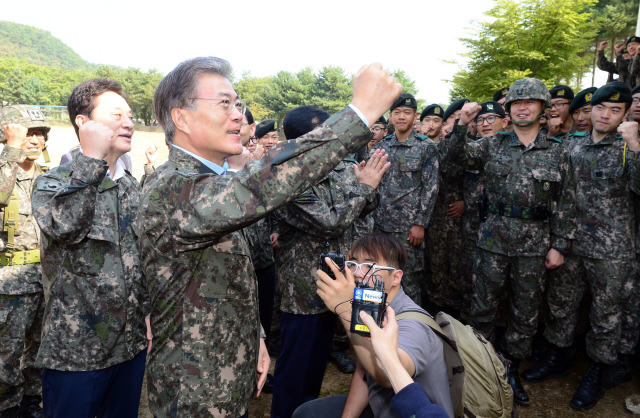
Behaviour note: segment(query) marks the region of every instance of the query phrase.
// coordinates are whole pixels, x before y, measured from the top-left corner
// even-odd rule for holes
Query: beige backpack
[[[492,345],[478,332],[471,327],[464,325],[454,318],[442,312],[438,313],[435,319],[421,312],[409,311],[397,315],[397,320],[408,319],[415,319],[428,325],[444,342],[443,347],[455,417],[478,418],[514,418],[518,416],[513,400],[513,392],[506,376],[506,360],[497,354]]]

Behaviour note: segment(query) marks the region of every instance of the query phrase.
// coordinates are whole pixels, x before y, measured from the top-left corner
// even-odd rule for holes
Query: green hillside
[[[72,71],[81,69],[88,70],[96,69],[94,65],[88,63],[69,47],[46,31],[29,26],[5,21],[0,21],[0,58],[15,58],[24,59],[31,63],[38,65],[59,68]]]

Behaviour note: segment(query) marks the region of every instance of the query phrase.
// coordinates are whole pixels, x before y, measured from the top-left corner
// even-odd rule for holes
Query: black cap
[[[634,36],[630,36],[632,37],[629,37],[626,43],[626,45],[627,45],[632,42],[640,43],[640,37]]]
[[[574,98],[574,93],[572,89],[568,86],[564,85],[558,85],[549,90],[550,96],[551,94],[551,99],[564,98],[564,99],[573,100]]]
[[[433,115],[438,117],[443,118],[444,114],[444,110],[440,105],[436,104],[432,104],[428,106],[422,111],[422,112],[420,116],[420,121],[422,121],[425,117]]]
[[[469,99],[465,98],[456,101],[449,105],[446,110],[443,119],[445,122],[456,110],[461,110],[464,105],[464,104],[469,103]]]
[[[621,50],[621,54],[627,54],[629,53],[627,48],[625,47]]]
[[[622,103],[631,103],[632,99],[632,92],[629,86],[621,82],[615,81],[606,84],[598,89],[593,95],[590,103],[594,106],[603,102]]]
[[[585,106],[593,104],[591,102],[593,95],[598,89],[595,87],[590,87],[583,90],[578,93],[574,98],[569,107],[569,113],[571,114],[576,110]]]
[[[509,87],[504,87],[494,93],[493,97],[493,101],[496,102],[503,98],[507,95],[509,91]]]
[[[393,104],[390,109],[390,111],[392,111],[396,108],[401,107],[407,107],[417,109],[417,102],[414,96],[408,93],[402,93],[399,97]]]
[[[639,85],[635,87],[634,88],[631,93],[632,95],[632,96],[638,93],[640,93],[640,85]]]
[[[481,108],[477,115],[478,116],[485,114],[493,113],[498,115],[503,118],[506,116],[504,108],[502,105],[495,101],[488,101],[480,104]]]
[[[387,120],[383,117],[385,116],[381,116],[374,124],[382,124],[386,126],[387,124]]]
[[[276,125],[276,121],[272,119],[268,119],[261,121],[256,127],[256,129],[255,134],[256,138],[260,138],[268,133],[273,131],[277,131]]]

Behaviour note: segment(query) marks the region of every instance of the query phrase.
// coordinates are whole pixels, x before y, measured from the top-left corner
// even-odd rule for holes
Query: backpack
[[[438,313],[435,319],[421,312],[409,311],[397,315],[397,320],[408,319],[417,320],[429,326],[443,341],[443,351],[449,379],[451,396],[454,413],[456,418],[516,418],[518,414],[513,401],[513,392],[506,375],[507,362],[503,357],[498,355],[491,344],[478,332],[471,327],[442,312]]]

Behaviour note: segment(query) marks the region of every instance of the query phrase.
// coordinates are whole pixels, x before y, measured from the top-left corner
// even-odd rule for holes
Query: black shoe
[[[33,396],[23,396],[20,406],[22,413],[22,418],[44,418],[44,413],[43,409],[40,405],[42,402],[42,397],[37,395]]]
[[[623,354],[619,354],[618,360],[616,364],[614,365],[607,366],[603,373],[603,384],[606,389],[612,389],[619,385],[619,384],[623,382],[627,382],[632,380],[632,371],[626,359],[627,358]]]
[[[549,344],[549,349],[543,353],[541,360],[533,366],[524,371],[521,375],[522,380],[531,383],[539,383],[551,378],[562,378],[567,377],[568,371],[567,350],[556,346],[552,344]]]
[[[268,374],[264,385],[262,391],[264,393],[269,393],[269,394],[273,393],[273,376],[270,374]]]
[[[341,373],[348,374],[354,373],[355,369],[355,363],[345,350],[332,350],[330,353],[329,358],[331,362],[335,363],[338,369]]]
[[[510,385],[511,385],[514,395],[514,400],[518,405],[528,406],[530,402],[528,395],[522,385],[520,379],[518,371],[519,365],[519,360],[511,360],[511,362],[508,366],[507,371],[507,377]]]
[[[605,394],[605,388],[603,384],[603,375],[604,371],[607,366],[603,363],[596,362],[592,362],[584,377],[582,378],[581,385],[575,393],[570,403],[571,407],[577,410],[587,410],[593,408],[597,403]]]
[[[23,417],[22,412],[20,405],[17,405],[13,407],[0,412],[0,418],[21,418]]]
[[[274,358],[278,358],[280,354],[281,350],[281,340],[279,336],[277,337],[272,337],[268,349],[269,356]]]

